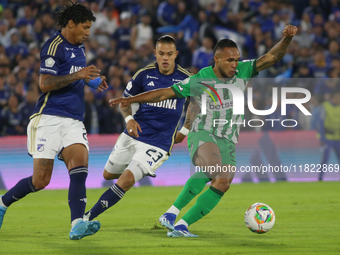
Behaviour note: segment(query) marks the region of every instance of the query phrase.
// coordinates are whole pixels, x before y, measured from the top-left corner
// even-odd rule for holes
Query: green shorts
[[[235,144],[229,140],[228,139],[215,136],[209,132],[205,130],[200,130],[202,131],[194,132],[190,132],[188,136],[188,146],[190,153],[191,160],[193,160],[193,158],[198,148],[203,144],[207,142],[211,142],[216,144],[219,148],[222,159],[222,164],[229,164],[235,166],[236,166],[235,148]]]

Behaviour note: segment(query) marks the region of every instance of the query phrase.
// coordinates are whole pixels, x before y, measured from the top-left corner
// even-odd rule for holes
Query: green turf
[[[0,254],[153,254],[306,254],[340,254],[340,205],[339,201],[340,187],[339,182],[297,183],[283,183],[239,184],[234,184],[214,210],[200,221],[192,225],[190,229],[193,233],[198,234],[200,238],[167,238],[165,229],[160,226],[157,220],[159,216],[165,212],[172,203],[182,187],[151,187],[133,188],[126,195],[123,200],[98,218],[102,224],[101,230],[97,234],[78,241],[72,241],[68,239],[70,227],[69,222],[69,213],[66,190],[48,190],[29,195],[21,201],[14,204],[7,211],[0,234]],[[243,220],[244,212],[253,202],[261,202],[266,203],[272,207],[276,214],[276,223],[271,231],[261,235],[250,232],[246,227]],[[94,204],[105,189],[89,189],[88,194],[88,208]],[[183,210],[180,215],[187,211]]]

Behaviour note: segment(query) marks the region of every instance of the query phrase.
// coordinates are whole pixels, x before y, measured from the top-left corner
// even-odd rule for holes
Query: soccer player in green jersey
[[[189,106],[189,111],[197,115],[189,127],[191,115],[187,113],[186,127],[191,129],[188,138],[188,145],[193,164],[201,168],[201,170],[190,177],[174,203],[165,214],[160,217],[159,221],[170,230],[167,236],[174,237],[194,237],[198,236],[189,232],[188,227],[209,213],[218,203],[224,194],[229,188],[234,176],[236,163],[235,156],[235,144],[238,139],[239,129],[243,119],[243,115],[233,115],[233,101],[232,96],[228,89],[215,87],[215,85],[223,83],[235,86],[244,91],[250,78],[254,76],[259,72],[273,65],[283,58],[292,39],[298,30],[295,26],[287,25],[283,31],[283,38],[266,54],[256,60],[250,60],[240,61],[240,53],[235,43],[228,39],[221,39],[214,48],[214,57],[215,65],[201,69],[198,73],[168,88],[154,90],[131,97],[114,99],[110,100],[111,105],[120,103],[122,108],[134,103],[152,103],[175,97],[181,98],[191,96],[196,103]],[[211,187],[199,196],[194,206],[174,225],[177,216],[182,208],[188,204],[196,195],[200,193],[209,181],[211,181]],[[230,169],[230,171],[218,171],[207,173],[203,169],[207,170],[209,166],[218,166],[222,169]],[[206,104],[201,105],[203,95],[208,99],[207,95],[212,95],[210,102],[206,99]],[[224,125],[215,125],[215,120],[225,120]],[[178,134],[177,141],[181,140]],[[188,133],[182,130],[182,134]],[[197,109],[202,110],[199,114]],[[220,101],[216,105],[215,101]],[[231,121],[233,125],[229,126]]]

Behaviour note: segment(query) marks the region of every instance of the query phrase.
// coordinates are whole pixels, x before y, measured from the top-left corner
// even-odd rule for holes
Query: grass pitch
[[[102,225],[101,230],[96,234],[78,241],[72,241],[68,239],[70,227],[69,211],[67,201],[67,190],[47,190],[32,194],[11,206],[6,213],[3,226],[0,232],[0,254],[101,254],[290,254],[340,254],[340,215],[340,204],[339,200],[340,188],[339,182],[290,183],[284,182],[277,183],[252,183],[234,184],[214,210],[209,214],[189,228],[194,234],[198,234],[199,238],[167,238],[165,229],[158,224],[158,217],[166,211],[180,192],[181,187],[143,187],[131,189],[119,203],[98,217]],[[265,234],[260,235],[253,233],[246,228],[243,218],[247,207],[256,202],[266,203],[274,209],[276,216],[276,223],[272,230]],[[93,205],[105,189],[89,189],[87,193],[88,199],[87,210]],[[182,210],[180,216],[184,214],[195,201],[192,201],[187,207]]]

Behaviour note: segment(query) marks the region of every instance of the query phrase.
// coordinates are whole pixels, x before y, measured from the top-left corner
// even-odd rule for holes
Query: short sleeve
[[[256,67],[256,59],[251,59],[253,60],[246,60],[239,62],[237,69],[239,73],[238,76],[238,78],[249,79],[257,75],[258,73]]]
[[[206,88],[200,81],[197,76],[198,75],[194,75],[182,81],[171,86],[172,89],[175,93],[178,98],[183,98],[191,96],[198,96],[202,94],[203,94],[205,88]]]
[[[184,98],[190,96],[190,78],[186,78],[186,79],[171,86],[172,89],[175,93],[178,98]]]
[[[49,50],[50,46],[51,45],[46,43],[43,47],[40,54],[41,62],[40,67],[39,74],[49,74],[54,76],[58,75],[61,64],[62,58],[62,54],[56,48],[56,51],[51,53],[52,52]]]
[[[133,96],[139,94],[143,92],[142,80],[142,76],[140,75],[136,75],[138,76],[134,79],[132,78],[128,83],[125,90],[124,91],[123,95],[125,96],[123,97],[128,97]]]

